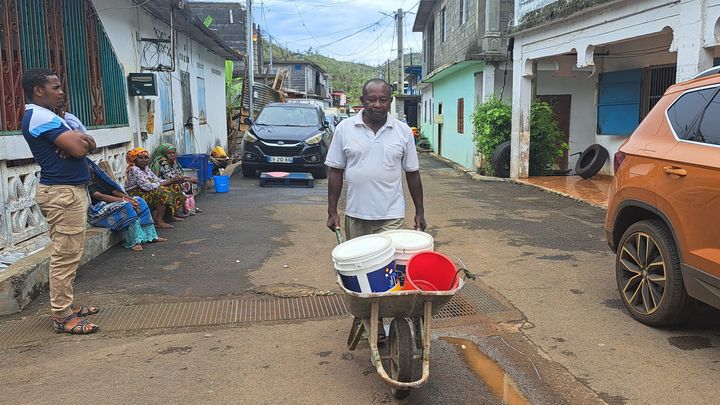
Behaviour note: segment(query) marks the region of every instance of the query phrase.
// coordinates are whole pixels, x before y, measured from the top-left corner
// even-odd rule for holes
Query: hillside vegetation
[[[365,81],[377,77],[381,77],[392,83],[397,81],[397,60],[390,61],[390,76],[387,78],[387,63],[377,67],[369,66],[369,65],[337,60],[314,52],[299,53],[290,51],[283,47],[273,44],[273,58],[277,60],[305,60],[315,63],[327,72],[331,77],[331,86],[333,90],[346,91],[348,104],[353,105],[359,105],[362,87]],[[263,40],[264,54],[267,62],[269,56],[269,44]],[[420,54],[412,53],[412,62],[419,65],[421,58]],[[410,65],[410,54],[405,54],[405,64]]]

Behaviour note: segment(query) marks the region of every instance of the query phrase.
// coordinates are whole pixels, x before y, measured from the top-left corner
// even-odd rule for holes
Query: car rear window
[[[318,114],[315,110],[308,108],[298,108],[278,106],[273,106],[271,107],[265,107],[261,112],[256,120],[256,124],[263,125],[292,126],[306,127],[315,126],[319,126]]]
[[[717,87],[712,87],[686,93],[679,97],[671,107],[667,110],[667,115],[671,125],[677,137],[681,139],[687,139],[692,135],[690,131],[700,117],[702,111],[710,99],[717,90]]]
[[[717,94],[708,106],[704,114],[698,131],[691,140],[716,145],[720,145],[720,94]]]

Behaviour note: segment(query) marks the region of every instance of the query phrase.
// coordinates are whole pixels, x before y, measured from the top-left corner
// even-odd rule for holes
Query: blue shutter
[[[629,70],[603,73],[599,75],[598,98],[598,114],[597,123],[599,135],[630,135],[639,124],[642,69]]]

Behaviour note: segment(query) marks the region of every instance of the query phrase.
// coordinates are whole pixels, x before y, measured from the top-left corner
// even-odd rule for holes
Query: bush
[[[561,156],[568,146],[563,141],[563,135],[558,125],[553,111],[548,103],[536,100],[532,103],[531,110],[530,147],[530,160],[529,171],[530,175],[541,175],[549,173],[556,159]],[[472,116],[474,139],[477,149],[483,160],[483,171],[487,174],[495,174],[490,162],[491,156],[496,147],[511,138],[511,121],[512,113],[511,106],[506,104],[494,95],[489,100],[477,106]]]

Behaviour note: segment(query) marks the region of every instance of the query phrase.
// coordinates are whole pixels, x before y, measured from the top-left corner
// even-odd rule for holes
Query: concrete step
[[[48,288],[49,280],[49,266],[52,247],[49,246],[39,252],[19,260],[0,273],[0,316],[19,312]],[[120,241],[120,235],[105,228],[89,227],[86,232],[86,240],[81,265],[86,263],[99,255]]]

